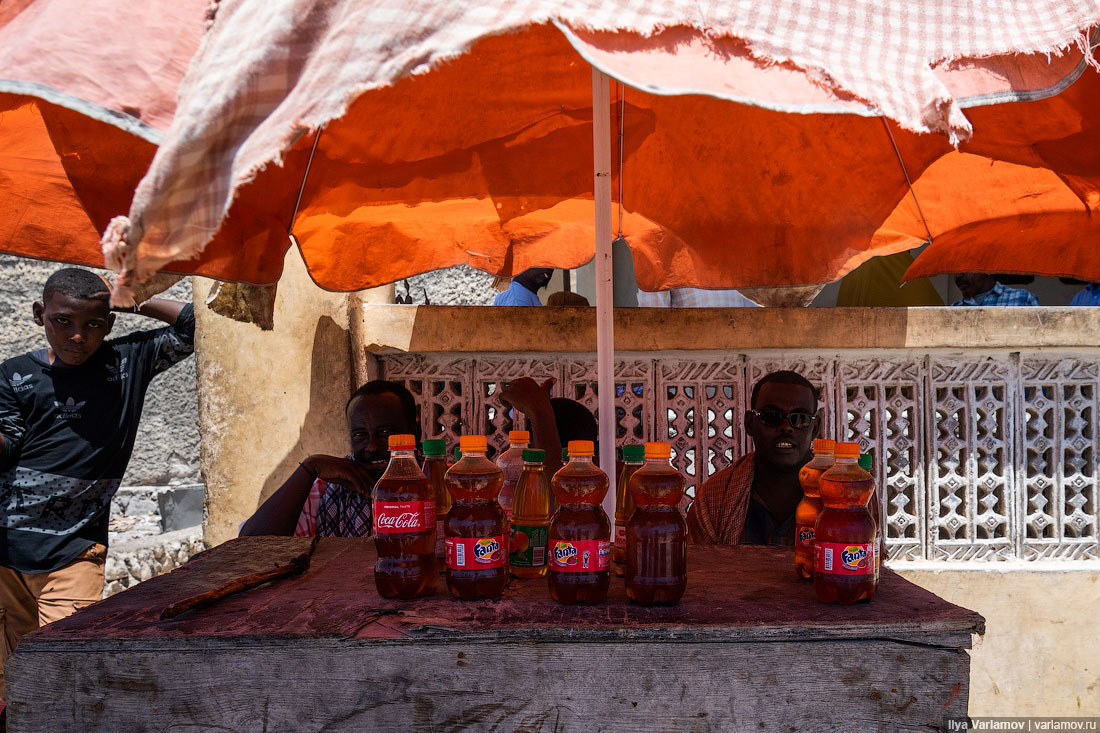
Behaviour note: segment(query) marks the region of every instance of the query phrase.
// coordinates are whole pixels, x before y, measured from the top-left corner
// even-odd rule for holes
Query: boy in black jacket
[[[48,347],[0,363],[0,664],[28,631],[66,616],[102,597],[110,502],[120,484],[132,452],[147,387],[154,377],[193,352],[194,320],[192,305],[164,299],[152,299],[137,309],[139,313],[168,323],[167,327],[106,341],[116,318],[109,308],[109,285],[100,275],[77,268],[65,268],[51,275],[44,288],[42,301],[33,304],[34,321],[45,329]],[[0,701],[6,696],[0,672]]]

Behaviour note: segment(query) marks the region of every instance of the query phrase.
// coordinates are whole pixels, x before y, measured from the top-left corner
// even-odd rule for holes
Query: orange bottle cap
[[[592,456],[594,453],[594,442],[586,440],[568,441],[568,451],[570,456]]]
[[[669,458],[671,454],[671,447],[669,443],[665,442],[647,442],[645,445],[645,458]]]
[[[460,449],[463,454],[470,452],[485,452],[487,448],[487,441],[485,436],[481,435],[465,435],[460,437]]]
[[[858,443],[850,442],[839,442],[835,444],[834,455],[837,457],[858,458],[860,454],[860,447]]]
[[[828,439],[815,439],[813,442],[813,451],[815,454],[822,453],[833,453],[835,449],[836,443],[834,440]]]
[[[393,434],[388,437],[388,446],[390,450],[411,450],[415,448],[415,437],[410,434]]]
[[[508,435],[509,441],[515,443],[530,443],[530,435],[529,431],[523,430],[511,430]]]

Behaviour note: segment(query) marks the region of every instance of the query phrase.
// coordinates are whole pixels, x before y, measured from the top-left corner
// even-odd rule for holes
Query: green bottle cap
[[[858,462],[859,467],[869,472],[871,472],[873,468],[873,456],[865,454],[859,457]]]
[[[629,462],[639,462],[643,461],[645,457],[644,452],[644,446],[640,445],[627,445],[623,447],[623,460]]]
[[[562,447],[562,462],[569,462],[569,454],[568,447]]]
[[[545,459],[545,451],[541,449],[524,449],[522,452],[522,459],[526,462],[543,462]]]
[[[460,446],[456,445],[454,449],[454,457],[456,461],[461,460],[462,456]]]
[[[443,456],[445,453],[445,441],[440,439],[430,439],[422,441],[422,451],[425,456]]]

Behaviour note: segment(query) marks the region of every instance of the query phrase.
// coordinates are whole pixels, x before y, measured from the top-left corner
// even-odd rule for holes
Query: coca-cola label
[[[876,571],[875,564],[874,543],[865,543],[855,544],[815,541],[814,572],[839,575],[873,575]]]
[[[615,539],[614,544],[621,549],[626,547],[626,528],[624,524],[617,524],[615,526]]]
[[[611,545],[610,540],[554,540],[550,542],[550,569],[560,572],[591,572],[607,570],[610,566],[611,556]]]
[[[814,543],[815,530],[814,526],[808,525],[796,525],[796,535],[798,548],[805,550],[812,550]]]
[[[391,502],[375,501],[374,506],[374,533],[408,533],[428,531],[435,527],[436,520],[434,499],[425,501],[409,501]]]
[[[446,552],[446,564],[449,569],[459,569],[478,570],[498,568],[506,566],[508,556],[507,552],[506,535],[501,536],[472,538],[456,537],[449,537],[445,538]]]

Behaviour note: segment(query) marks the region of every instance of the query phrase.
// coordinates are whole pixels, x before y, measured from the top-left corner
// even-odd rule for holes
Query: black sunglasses
[[[766,409],[762,410],[749,410],[755,414],[763,425],[770,428],[778,428],[785,418],[793,430],[805,430],[812,425],[817,416],[812,414],[801,412],[786,412],[776,409]]]

